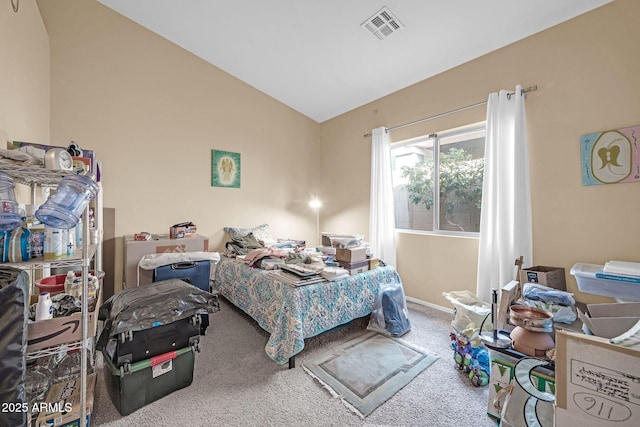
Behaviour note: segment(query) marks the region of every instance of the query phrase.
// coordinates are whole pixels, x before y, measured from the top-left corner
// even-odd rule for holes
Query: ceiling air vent
[[[389,11],[387,7],[383,7],[383,8],[360,25],[362,27],[369,31],[379,39],[381,40],[404,28],[403,24]]]

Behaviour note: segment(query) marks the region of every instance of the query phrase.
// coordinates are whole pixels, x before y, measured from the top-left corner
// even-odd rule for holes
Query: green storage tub
[[[195,358],[195,348],[187,347],[117,368],[103,350],[105,383],[112,401],[121,415],[125,416],[148,404],[161,398],[175,391],[188,386],[192,383]]]

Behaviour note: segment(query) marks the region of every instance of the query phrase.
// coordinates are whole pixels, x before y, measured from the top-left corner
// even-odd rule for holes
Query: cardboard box
[[[62,344],[82,340],[82,317],[81,313],[74,313],[73,315],[32,322],[28,324],[28,342],[27,351],[30,352]],[[98,315],[97,310],[88,312],[87,325],[88,323],[88,337],[96,336]],[[101,303],[101,296],[100,294],[94,307],[99,307]],[[37,302],[37,295],[32,295],[31,304]],[[101,294],[102,288],[99,289]]]
[[[614,426],[640,426],[640,351],[611,344],[604,338],[564,331],[557,331],[556,336],[556,417],[563,421],[567,419],[580,421],[577,423],[556,423],[557,426],[597,426],[601,427]]]
[[[539,283],[559,290],[566,291],[565,271],[564,268],[558,267],[536,266],[535,267],[531,267],[521,270],[520,275],[520,281],[522,284],[527,283]]]
[[[169,236],[171,239],[186,238],[191,238],[197,236],[197,229],[196,225],[192,224],[186,225],[175,225],[170,227],[170,231]]]
[[[584,427],[601,427],[602,424],[596,419],[591,419],[585,418],[574,412],[570,412],[565,409],[554,406],[554,425],[560,427],[566,426],[569,427],[575,426]]]
[[[123,274],[124,288],[130,288],[138,285],[138,264],[143,255],[163,253],[177,253],[203,251],[208,251],[209,241],[207,237],[197,235],[191,238],[177,239],[170,239],[168,235],[152,235],[152,238],[146,241],[136,241],[133,235],[126,235],[124,238],[124,270]],[[140,285],[152,283],[153,274],[153,270],[149,270],[139,269]]]
[[[336,255],[335,257],[337,261],[349,263],[354,263],[362,261],[367,258],[367,251],[365,247],[355,247],[353,248],[336,248]]]
[[[45,401],[36,421],[36,427],[52,427],[75,426],[80,425],[81,407],[81,396],[80,392],[81,384],[81,380],[79,376],[59,383],[53,384],[49,390]],[[90,426],[91,414],[93,407],[94,393],[96,381],[96,374],[92,373],[87,376],[86,381],[86,417],[87,415],[86,425]]]
[[[332,233],[326,232],[321,232],[321,240],[322,246],[328,246],[336,248],[348,248],[360,246],[363,244],[363,235],[341,234]]]
[[[594,304],[587,304],[587,309],[588,313],[577,310],[579,318],[592,334],[604,338],[612,338],[618,336],[632,328],[640,319],[640,302],[634,302],[632,303],[616,303]]]
[[[365,259],[365,260],[353,263],[339,262],[340,266],[348,271],[349,275],[352,275],[367,271],[369,270],[369,261]]]

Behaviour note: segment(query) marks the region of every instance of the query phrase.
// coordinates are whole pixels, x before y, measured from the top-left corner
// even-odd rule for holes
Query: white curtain
[[[394,203],[391,164],[391,152],[389,134],[383,126],[372,130],[372,150],[371,173],[369,242],[372,254],[390,265],[396,266],[395,224],[394,211]]]
[[[521,86],[517,85],[515,92],[502,91],[489,95],[487,107],[487,128],[485,154],[485,166],[481,214],[478,268],[477,296],[482,300],[491,301],[491,288],[499,289],[516,278],[515,260],[523,255],[524,267],[532,265],[532,235],[530,189],[528,150],[526,131],[524,97]]]

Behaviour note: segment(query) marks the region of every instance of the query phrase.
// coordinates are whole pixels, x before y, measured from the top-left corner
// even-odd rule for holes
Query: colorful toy
[[[480,345],[478,334],[472,328],[459,333],[450,333],[450,337],[452,341],[452,347],[454,351],[454,359],[459,370],[463,370],[469,374],[469,379],[474,386],[478,387],[487,385],[489,381],[490,364],[488,351]]]

